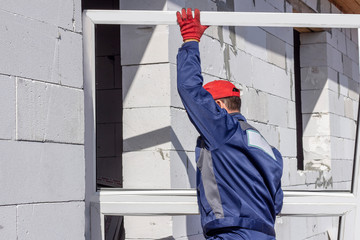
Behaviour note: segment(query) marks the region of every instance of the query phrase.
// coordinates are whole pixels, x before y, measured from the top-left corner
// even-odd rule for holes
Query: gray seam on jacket
[[[214,213],[216,218],[223,218],[224,216],[220,195],[217,183],[215,177],[213,167],[213,162],[211,157],[211,153],[208,149],[202,148],[200,154],[198,162],[198,166],[201,172],[203,186],[204,188],[206,200],[207,200]]]

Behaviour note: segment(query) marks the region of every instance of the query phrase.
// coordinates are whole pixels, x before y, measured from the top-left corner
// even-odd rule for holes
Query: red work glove
[[[200,24],[200,11],[197,9],[195,9],[195,18],[193,18],[191,8],[187,8],[187,12],[183,7],[181,15],[179,11],[177,13],[177,20],[179,24],[182,37],[183,37],[183,41],[185,42],[185,40],[193,39],[199,42],[201,37],[203,33],[209,26],[205,26]]]

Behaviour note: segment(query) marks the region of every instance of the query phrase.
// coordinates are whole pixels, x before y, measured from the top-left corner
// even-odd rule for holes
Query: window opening
[[[286,201],[283,209],[285,214],[300,215],[328,215],[341,216],[350,215],[350,217],[341,218],[341,224],[342,232],[345,233],[345,229],[353,231],[351,227],[346,227],[345,221],[346,222],[350,223],[355,209],[356,209],[357,195],[355,190],[355,196],[351,193],[324,193],[294,192],[285,192],[286,197]],[[138,214],[143,212],[144,210],[149,211],[154,215],[163,214],[168,214],[168,207],[173,206],[173,200],[167,199],[176,196],[173,189],[168,192],[162,191],[156,200],[162,203],[162,205],[155,206],[149,202],[140,201],[137,205],[145,207],[140,209],[136,208],[132,200],[130,205],[129,204],[129,200],[121,203],[120,199],[125,199],[129,191],[123,191],[123,195],[120,191],[115,191],[114,194],[105,193],[101,191],[95,194],[101,197],[99,203],[92,199],[92,202],[102,207],[97,213],[108,215],[125,215]],[[116,24],[122,24],[122,20],[117,20],[105,17],[98,14],[93,14],[93,16],[98,18],[91,23],[90,21],[86,21],[87,27],[91,27],[91,24],[107,23]],[[191,199],[191,204],[178,211],[184,214],[195,214],[194,208],[189,212],[190,207],[195,201]],[[282,14],[275,14],[271,16],[277,20],[274,25],[279,26],[284,26],[283,23],[288,21],[277,21],[282,17]],[[90,81],[95,79],[89,72],[95,71],[87,67],[93,63],[85,61],[85,69],[88,69],[87,76],[90,76]],[[173,22],[167,19],[168,20],[163,20],[155,21],[157,24]],[[141,196],[141,201],[145,195],[143,190],[138,190],[138,196]],[[191,191],[190,195],[183,193],[179,194],[187,198],[191,195],[192,198],[195,192]],[[299,20],[302,24],[292,23],[294,26],[302,26],[311,23],[305,23]],[[357,180],[359,172],[358,164],[356,167],[355,180]],[[91,44],[85,44],[87,50],[93,50]],[[328,22],[324,21],[325,18],[320,21],[325,26],[330,26]],[[233,19],[232,21],[225,23],[228,24],[239,24]],[[134,21],[137,23],[142,23],[147,17],[143,16],[141,21]],[[131,211],[122,206],[128,204],[132,209]],[[342,23],[345,27],[349,27],[352,24]],[[266,14],[260,13],[253,13],[254,16],[258,14],[266,16]],[[354,188],[358,190],[357,182],[354,182],[355,187]],[[260,25],[265,23],[257,23],[255,20],[256,24],[253,23],[249,24]],[[320,17],[320,14],[313,14],[313,16]],[[302,19],[306,19],[306,14],[300,18]],[[172,203],[169,206],[163,205],[168,203]],[[203,23],[206,24],[214,23],[209,20],[209,23]],[[86,36],[92,36],[89,34],[83,34]],[[287,15],[290,16],[296,16],[295,14]],[[87,29],[92,33],[91,28]],[[89,43],[85,38],[84,42]],[[183,206],[183,202],[178,207]],[[259,19],[264,19],[262,18],[256,17]],[[92,96],[90,93],[88,96]],[[280,18],[275,18],[276,16]]]

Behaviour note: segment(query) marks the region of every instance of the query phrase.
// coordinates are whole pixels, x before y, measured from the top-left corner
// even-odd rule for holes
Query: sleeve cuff
[[[183,43],[182,47],[180,48],[185,49],[194,48],[198,49],[199,45],[199,42],[195,41],[188,41],[190,42]]]

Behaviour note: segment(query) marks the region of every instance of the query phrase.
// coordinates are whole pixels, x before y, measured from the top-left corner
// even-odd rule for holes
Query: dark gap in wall
[[[297,144],[297,162],[298,170],[304,170],[304,165],[303,142],[303,131],[302,110],[301,87],[301,79],[300,56],[300,33],[294,29],[293,33],[294,41],[294,62],[295,84],[295,94],[296,116],[296,122]]]
[[[122,164],[123,135],[122,118],[122,74],[120,46],[120,25],[95,25],[95,48],[96,96],[96,179],[97,189],[102,188],[122,188],[123,183]],[[117,240],[121,240],[125,239],[123,216],[105,216],[105,239]],[[120,0],[82,0],[82,10],[89,9],[93,9],[114,10],[119,9]]]
[[[96,81],[96,168],[97,188],[122,188],[122,147],[123,143],[122,128],[122,71],[120,57],[120,25],[96,25],[95,29]],[[106,10],[119,9],[119,0],[82,0],[82,9],[102,9]]]

